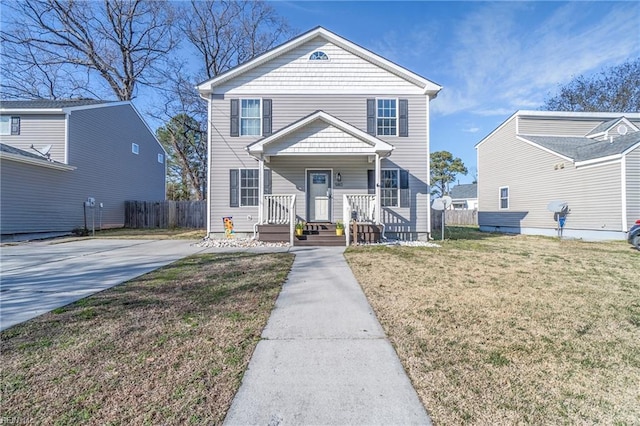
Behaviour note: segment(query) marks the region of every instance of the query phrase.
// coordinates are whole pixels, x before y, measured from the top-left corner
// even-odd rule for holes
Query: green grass
[[[452,227],[440,248],[412,247],[360,247],[348,249],[345,256],[396,349],[419,395],[437,425],[474,424],[637,424],[640,414],[640,305],[640,255],[624,242],[595,243],[539,237],[481,233],[470,227]]]

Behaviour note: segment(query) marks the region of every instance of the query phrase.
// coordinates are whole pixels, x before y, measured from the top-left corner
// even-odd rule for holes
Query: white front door
[[[330,216],[331,208],[331,171],[323,170],[313,171],[308,171],[307,180],[307,206],[308,210],[307,221],[312,222],[327,222],[331,220]]]

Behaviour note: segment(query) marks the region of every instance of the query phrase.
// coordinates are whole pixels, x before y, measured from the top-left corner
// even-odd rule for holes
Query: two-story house
[[[518,111],[476,145],[479,171],[478,190],[478,222],[481,230],[556,236],[561,228],[564,236],[592,240],[625,239],[626,233],[640,216],[640,113],[533,111]],[[556,213],[554,206],[565,206]]]
[[[165,200],[166,153],[145,122],[130,102],[114,102],[94,100],[27,100],[21,101],[1,101],[0,106],[0,196],[0,229],[4,240],[11,235],[58,232],[65,232],[84,227],[86,214],[88,227],[105,228],[124,226],[124,205],[126,200]],[[84,204],[89,198],[94,200],[93,206]]]
[[[281,225],[293,241],[293,224],[304,221],[310,231],[339,222],[348,224],[353,221],[375,225],[385,236],[408,239],[427,239],[430,231],[429,184],[429,123],[430,103],[442,88],[438,85],[319,26],[197,87],[201,95],[209,103],[209,197],[208,232],[213,238],[225,233],[223,218],[231,218],[235,234],[255,235],[265,240],[270,226]]]

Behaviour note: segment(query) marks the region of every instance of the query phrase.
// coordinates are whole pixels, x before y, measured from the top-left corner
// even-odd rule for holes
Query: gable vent
[[[321,61],[325,61],[329,60],[329,59],[328,55],[324,52],[320,51],[315,51],[310,55],[309,60],[312,61],[318,60]]]

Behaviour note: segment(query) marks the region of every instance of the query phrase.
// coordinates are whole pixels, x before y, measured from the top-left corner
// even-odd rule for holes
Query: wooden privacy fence
[[[447,210],[445,213],[445,225],[478,225],[478,214],[477,210]],[[432,209],[431,213],[432,223],[432,229],[436,230],[441,228],[441,223],[442,211],[437,211]]]
[[[173,228],[177,227],[184,228],[197,228],[201,229],[206,228],[206,200],[201,200],[197,201],[125,201],[125,228]]]

